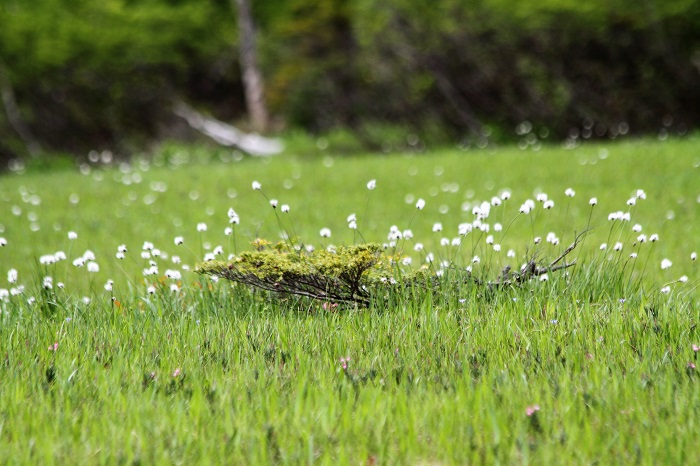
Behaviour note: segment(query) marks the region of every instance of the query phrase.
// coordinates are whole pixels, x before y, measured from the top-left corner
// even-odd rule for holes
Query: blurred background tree
[[[273,129],[298,128],[315,133],[347,128],[370,148],[380,147],[383,127],[399,128],[449,144],[459,140],[478,141],[484,137],[513,138],[520,123],[558,140],[568,137],[597,137],[693,130],[700,121],[700,2],[693,0],[593,0],[586,2],[567,0],[251,0],[251,17],[257,25],[254,38]],[[0,116],[0,157],[5,159],[43,150],[84,154],[87,150],[110,148],[124,154],[145,149],[151,142],[184,135],[183,124],[172,112],[173,101],[183,100],[223,120],[234,121],[250,129],[242,74],[236,2],[229,0],[2,0],[0,7],[0,85],[4,104]]]

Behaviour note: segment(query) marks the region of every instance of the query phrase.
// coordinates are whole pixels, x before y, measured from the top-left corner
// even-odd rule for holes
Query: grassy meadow
[[[700,379],[695,366],[700,346],[697,252],[700,248],[700,139],[692,137],[670,141],[643,140],[524,151],[515,148],[345,157],[322,152],[257,159],[205,148],[168,147],[152,159],[105,165],[87,162],[75,171],[7,173],[0,177],[0,447],[1,464],[295,464],[299,463],[340,464],[691,464],[700,462],[695,442],[700,435]],[[251,249],[250,242],[259,237],[278,242],[284,233],[318,249],[363,242],[387,243],[393,224],[402,234],[395,244],[411,260],[402,266],[440,271],[470,267],[474,276],[493,281],[506,264],[516,270],[531,257],[545,264],[556,258],[582,230],[591,230],[565,260],[577,265],[516,286],[493,290],[467,283],[375,301],[366,309],[278,296],[193,273],[205,257],[224,258]],[[350,214],[356,214],[357,229],[347,228]],[[230,224],[231,207],[241,222]],[[529,198],[535,207],[520,213]]]

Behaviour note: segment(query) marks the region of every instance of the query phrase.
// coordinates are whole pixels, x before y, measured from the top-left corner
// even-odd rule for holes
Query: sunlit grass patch
[[[451,151],[423,157],[378,157],[193,163],[136,161],[129,166],[83,168],[83,173],[5,175],[0,186],[0,358],[0,462],[31,464],[57,462],[222,462],[240,464],[319,462],[349,464],[562,462],[697,462],[691,444],[698,435],[698,269],[698,159],[692,140],[543,150],[535,154],[506,149],[492,153]],[[352,270],[353,257],[382,267],[363,303],[344,302],[330,295],[300,296],[276,288],[262,289],[194,273],[197,266],[225,272],[233,264],[254,264],[265,255],[268,278],[282,253],[291,272],[302,261],[303,271],[335,277]],[[328,294],[334,285],[326,281],[319,289]]]

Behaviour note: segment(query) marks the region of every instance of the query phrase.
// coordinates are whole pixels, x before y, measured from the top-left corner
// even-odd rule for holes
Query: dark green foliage
[[[700,35],[700,3],[686,0],[637,4],[626,0],[581,2],[566,1],[446,0],[321,0],[253,2],[259,29],[258,41],[267,87],[267,100],[273,114],[287,125],[322,133],[340,127],[350,129],[366,148],[419,147],[423,144],[465,138],[475,143],[484,137],[512,137],[514,126],[528,119],[533,125],[533,135],[561,139],[577,132],[582,137],[613,137],[625,133],[655,132],[684,133],[700,122],[700,107],[687,103],[700,101],[700,88],[697,84],[697,58]],[[242,118],[245,114],[237,55],[235,9],[229,1],[114,0],[109,2],[41,0],[32,1],[8,0],[0,7],[0,65],[5,67],[24,121],[45,149],[83,153],[91,149],[115,148],[123,152],[137,151],[147,139],[182,135],[181,121],[171,113],[172,100],[183,99],[224,119]],[[0,159],[23,153],[24,146],[2,111],[0,117]],[[391,141],[376,127],[402,128],[399,141]]]

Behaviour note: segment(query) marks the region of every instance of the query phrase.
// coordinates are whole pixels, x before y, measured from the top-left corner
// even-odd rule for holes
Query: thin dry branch
[[[509,267],[505,268],[497,281],[486,283],[490,287],[500,287],[523,283],[533,278],[549,273],[570,268],[576,264],[576,259],[568,263],[565,261],[563,264],[557,265],[561,261],[577,247],[581,240],[591,229],[587,229],[577,234],[573,242],[554,260],[546,266],[538,266],[533,257],[520,271],[511,273]]]

